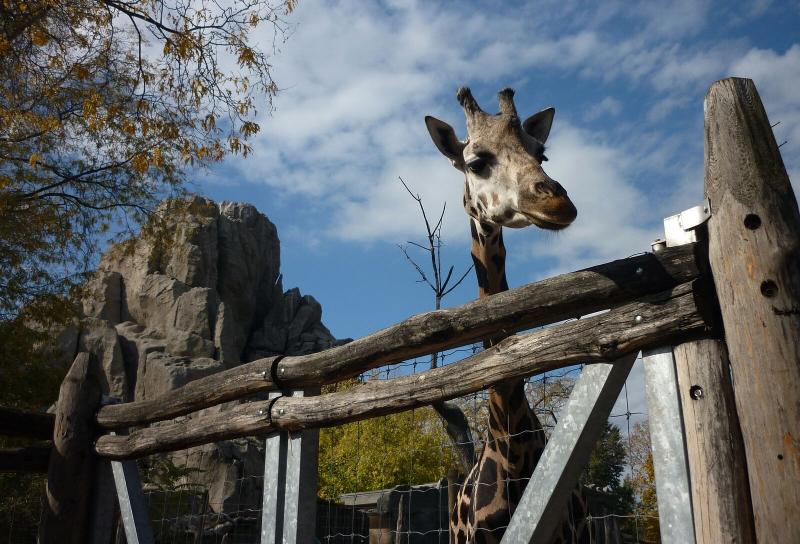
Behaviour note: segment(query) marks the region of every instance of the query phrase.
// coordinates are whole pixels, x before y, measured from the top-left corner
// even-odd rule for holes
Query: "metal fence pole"
[[[153,544],[154,540],[147,508],[142,490],[137,464],[135,460],[126,461],[110,461],[116,487],[121,516],[125,532],[127,544]]]
[[[620,393],[637,355],[633,353],[623,357],[614,363],[600,363],[588,365],[584,368],[573,389],[568,402],[531,478],[516,509],[502,540],[502,544],[513,544],[533,542],[549,542],[562,519],[571,492],[575,489],[580,475]]]
[[[671,347],[665,347],[643,352],[645,382],[656,485],[660,528],[662,541],[666,543],[694,544],[695,539],[687,462],[680,405],[678,395],[674,360]]]
[[[261,544],[295,544],[313,541],[316,522],[316,493],[318,434],[317,429],[293,433],[283,432],[274,433],[267,437],[265,445],[264,490],[262,513]],[[291,396],[300,397],[304,395],[303,391],[293,391]],[[278,391],[269,394],[270,400],[280,396]]]

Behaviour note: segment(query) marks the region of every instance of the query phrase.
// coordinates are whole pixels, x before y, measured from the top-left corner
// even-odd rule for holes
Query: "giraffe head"
[[[548,137],[555,112],[553,108],[546,109],[521,122],[513,101],[514,90],[506,88],[497,93],[501,111],[495,115],[488,114],[480,108],[468,88],[461,87],[456,95],[465,112],[468,135],[466,141],[460,141],[450,125],[429,115],[425,119],[427,127],[436,146],[452,162],[453,166],[465,174],[464,205],[466,213],[482,223],[517,228],[533,225],[546,229],[559,230],[568,227],[578,214],[563,187],[544,172],[541,163],[545,160],[544,145]]]

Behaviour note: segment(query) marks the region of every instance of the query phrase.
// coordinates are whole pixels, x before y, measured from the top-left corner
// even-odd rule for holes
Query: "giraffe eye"
[[[474,173],[479,173],[483,171],[487,165],[487,161],[485,158],[477,157],[466,164],[467,168]]]
[[[469,171],[479,175],[483,171],[489,163],[489,157],[479,156],[471,158],[467,165]]]

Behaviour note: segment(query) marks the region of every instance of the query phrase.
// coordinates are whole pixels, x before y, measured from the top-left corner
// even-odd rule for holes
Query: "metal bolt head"
[[[639,315],[636,315],[634,319],[634,322],[637,324],[641,324],[643,321],[643,316]]]
[[[285,410],[281,408],[277,410],[279,415],[283,415],[285,412]]]
[[[653,252],[658,252],[666,248],[666,241],[662,239],[656,239],[651,245]]]
[[[699,400],[699,399],[703,398],[704,394],[703,388],[698,385],[693,385],[690,389],[690,397],[695,400]]]
[[[262,409],[258,411],[258,415],[261,416],[267,415],[266,414],[266,410]]]
[[[637,267],[637,268],[635,271],[636,274],[640,276],[644,273],[644,271],[642,267]]]
[[[286,371],[285,367],[279,367],[279,373],[281,374],[285,374],[285,369]]]
[[[265,380],[269,378],[269,373],[268,371],[264,371],[263,373],[262,371],[262,378],[265,379]]]

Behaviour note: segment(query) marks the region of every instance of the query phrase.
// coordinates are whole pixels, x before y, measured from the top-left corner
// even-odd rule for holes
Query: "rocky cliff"
[[[283,292],[280,270],[280,245],[275,226],[251,205],[225,202],[219,204],[197,196],[188,202],[188,210],[166,219],[166,236],[143,236],[113,247],[101,259],[97,271],[86,287],[82,305],[83,316],[80,325],[61,334],[59,341],[68,357],[81,350],[95,352],[104,367],[106,394],[126,401],[151,399],[190,381],[257,358],[275,354],[296,355],[322,350],[338,342],[321,322],[321,304],[296,288]],[[212,510],[225,512],[240,508],[232,502],[249,496],[260,504],[260,480],[247,477],[264,465],[259,440],[241,440],[205,446],[172,456],[195,475],[182,477],[182,483],[202,484],[209,492],[208,503]],[[224,405],[209,410],[225,410]]]

